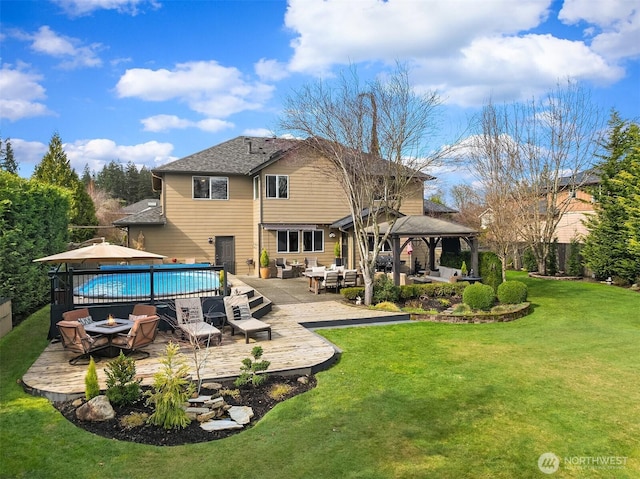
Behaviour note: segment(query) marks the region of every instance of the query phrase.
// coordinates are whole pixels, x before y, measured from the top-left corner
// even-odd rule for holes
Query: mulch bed
[[[108,438],[151,445],[164,446],[170,446],[211,441],[224,438],[242,432],[253,425],[278,403],[311,389],[316,385],[315,377],[311,376],[306,384],[297,381],[298,376],[270,376],[265,383],[258,387],[245,386],[239,389],[240,395],[236,397],[222,395],[228,405],[247,406],[253,408],[254,416],[250,423],[242,429],[207,432],[202,429],[197,421],[192,421],[185,429],[175,429],[167,430],[161,427],[147,424],[129,429],[124,428],[119,422],[121,418],[135,412],[151,414],[154,410],[145,404],[144,398],[133,405],[120,407],[114,406],[116,414],[114,419],[101,422],[90,422],[78,420],[75,413],[76,407],[72,406],[72,401],[58,402],[53,405],[73,424],[92,433]],[[273,384],[287,384],[292,388],[290,393],[277,400],[270,397],[268,393]],[[218,396],[217,391],[201,388],[201,395],[209,395]],[[227,389],[237,389],[232,382],[219,382]]]

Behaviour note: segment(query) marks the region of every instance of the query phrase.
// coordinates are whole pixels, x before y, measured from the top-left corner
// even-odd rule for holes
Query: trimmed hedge
[[[464,290],[468,285],[468,282],[458,282],[454,283],[439,283],[417,284],[403,285],[399,287],[401,300],[410,300],[425,295],[429,297],[440,297],[461,296]],[[341,289],[340,292],[346,299],[354,301],[359,296],[364,299],[364,287],[350,287]]]
[[[500,303],[511,304],[518,304],[527,301],[528,290],[526,285],[519,281],[506,281],[499,285],[497,292],[497,296]]]
[[[49,266],[41,264],[33,263],[33,259],[57,253],[66,249],[68,238],[68,221],[70,205],[70,192],[61,188],[33,180],[27,180],[0,170],[0,259],[0,297],[11,297],[14,319],[14,323],[27,316],[46,303],[49,298],[50,282],[47,273]]]
[[[491,286],[479,283],[475,283],[466,287],[463,293],[463,302],[473,309],[488,310],[492,307],[495,301],[495,294],[493,289]]]

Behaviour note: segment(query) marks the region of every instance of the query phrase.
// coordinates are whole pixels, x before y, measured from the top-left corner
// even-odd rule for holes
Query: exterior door
[[[235,238],[232,236],[216,236],[215,241],[215,259],[216,265],[223,265],[228,273],[235,274]]]

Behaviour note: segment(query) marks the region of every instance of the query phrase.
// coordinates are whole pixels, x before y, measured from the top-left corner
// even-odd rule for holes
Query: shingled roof
[[[273,156],[292,147],[299,140],[240,136],[199,152],[159,167],[153,170],[154,174],[171,173],[195,173],[241,175],[246,175],[255,170],[265,163],[269,162]]]

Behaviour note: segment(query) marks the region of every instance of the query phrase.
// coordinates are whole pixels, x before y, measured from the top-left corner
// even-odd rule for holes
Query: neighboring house
[[[443,204],[434,202],[429,200],[425,199],[423,203],[424,205],[424,215],[429,216],[436,218],[449,219],[453,214],[458,213],[458,210],[449,207]]]
[[[589,233],[583,222],[591,215],[595,214],[594,205],[594,198],[590,191],[600,184],[600,177],[594,171],[590,170],[578,174],[574,181],[569,177],[560,178],[560,190],[558,194],[558,204],[568,203],[566,210],[563,214],[556,228],[556,236],[559,244],[568,244],[575,239],[581,242]],[[571,187],[572,184],[580,185],[575,188]]]
[[[152,170],[154,189],[161,192],[159,204],[119,220],[113,224],[128,228],[129,246],[135,246],[133,241],[142,236],[145,250],[165,255],[171,260],[182,261],[187,258],[225,265],[230,272],[255,273],[262,247],[267,250],[273,263],[274,258],[281,257],[302,262],[305,257],[317,257],[320,264],[330,265],[334,262],[334,246],[337,241],[348,240],[343,231],[330,227],[333,223],[349,214],[346,196],[337,181],[328,174],[328,161],[298,148],[300,140],[248,137],[241,136]],[[416,178],[415,193],[403,201],[403,214],[423,214],[424,180],[432,178],[426,175]],[[344,260],[348,266],[355,266],[357,261],[347,244],[342,243]]]

